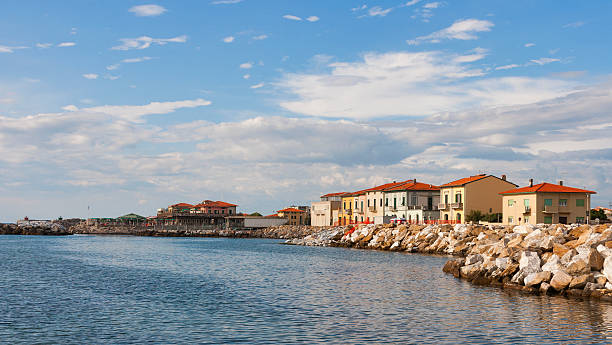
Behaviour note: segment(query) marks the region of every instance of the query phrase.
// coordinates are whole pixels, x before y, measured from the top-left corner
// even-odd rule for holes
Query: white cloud
[[[120,78],[120,76],[110,75],[106,75],[105,74],[104,79],[111,80],[116,80]]]
[[[82,76],[87,79],[94,80],[92,79],[97,79],[99,75],[94,73],[89,73],[87,74],[83,74]]]
[[[217,0],[210,3],[214,5],[223,4],[234,4],[242,2],[244,0]]]
[[[26,49],[30,47],[25,46],[8,46],[0,45],[0,53],[14,53],[15,50]]]
[[[154,58],[147,56],[142,56],[144,57],[132,58],[128,58],[121,61],[123,63],[138,63],[140,62],[152,60]]]
[[[424,42],[438,43],[443,40],[449,40],[453,39],[464,40],[472,40],[477,39],[476,33],[490,31],[494,24],[491,22],[486,20],[470,19],[455,21],[452,25],[446,28],[428,35],[415,38],[417,39],[406,41],[410,44],[415,45]]]
[[[137,16],[158,16],[162,14],[167,11],[164,7],[158,5],[152,4],[149,4],[145,5],[140,5],[131,7],[128,11],[132,13]]]
[[[105,68],[108,70],[115,70],[119,68],[120,66],[120,64],[112,64],[114,65],[110,65]]]
[[[435,9],[441,6],[441,3],[439,2],[430,2],[432,3],[428,3],[424,5],[423,4],[423,8],[430,9]]]
[[[249,79],[251,77],[250,74],[245,74],[244,76],[243,74],[243,79]]]
[[[577,28],[583,26],[585,23],[581,21],[576,21],[578,22],[574,22],[563,25],[563,28]]]
[[[37,48],[44,49],[50,48],[50,47],[54,45],[51,43],[37,43],[36,46]]]
[[[67,105],[61,108],[64,110],[74,112],[72,111],[77,111],[80,109],[76,106],[71,104],[72,105]]]
[[[284,15],[283,18],[296,21],[301,21],[302,19],[303,18],[293,15]]]
[[[393,8],[391,8],[383,9],[383,8],[379,6],[377,6],[370,8],[368,11],[368,15],[371,16],[378,16],[383,17],[385,16],[393,10]]]
[[[496,67],[495,70],[506,70],[516,68],[521,66],[522,65],[514,64],[508,64],[510,65],[505,65]]]
[[[329,65],[331,71],[323,73],[289,73],[278,84],[292,99],[279,102],[281,106],[290,111],[306,115],[363,119],[390,116],[419,116],[470,108],[533,103],[567,94],[573,85],[566,81],[554,79],[521,77],[486,78],[486,73],[481,69],[470,66],[472,62],[484,56],[484,51],[478,50],[462,55],[457,55],[433,51],[429,52],[401,52],[381,54],[371,53],[365,54],[362,61],[354,62],[337,62]]]
[[[76,45],[76,43],[74,42],[62,42],[57,45],[57,47],[72,47]]]
[[[71,35],[76,35],[77,33],[77,29],[76,27],[72,27],[69,33]]]
[[[539,65],[543,65],[551,63],[561,61],[558,59],[545,57],[545,58],[534,59],[530,60],[532,62]]]
[[[256,36],[254,36],[253,39],[256,40],[264,40],[268,38],[268,35],[264,34]]]
[[[164,45],[168,43],[185,43],[187,40],[187,35],[177,36],[178,37],[164,39],[162,38],[152,38],[148,36],[143,36],[136,38],[123,38],[119,40],[123,44],[115,46],[110,49],[117,50],[126,50],[137,49],[139,50],[148,48],[152,45]]]
[[[526,47],[531,47],[535,46],[535,43],[527,43],[523,46]]]
[[[320,20],[320,18],[316,16],[310,16],[306,18],[307,21],[312,22],[316,22]]]
[[[247,63],[243,63],[238,66],[242,69],[251,69],[253,67],[253,63],[251,62],[245,62]]]
[[[261,88],[266,85],[263,83],[260,83],[250,86],[251,89],[256,89]]]
[[[107,105],[80,109],[82,112],[93,113],[100,113],[109,115],[127,120],[136,122],[141,121],[142,116],[157,114],[165,114],[173,112],[178,109],[185,108],[192,108],[211,105],[211,102],[203,99],[194,99],[196,100],[191,100],[167,102],[152,102],[146,105],[135,106],[129,105],[123,105],[117,106]]]
[[[228,43],[232,43],[235,39],[235,37],[233,36],[227,36],[229,37],[225,37],[223,40],[223,42]]]
[[[404,6],[412,6],[420,2],[422,0],[411,0],[407,2],[406,2]]]
[[[355,12],[363,10],[367,8],[367,5],[363,4],[363,5],[352,8],[351,9],[352,12]]]

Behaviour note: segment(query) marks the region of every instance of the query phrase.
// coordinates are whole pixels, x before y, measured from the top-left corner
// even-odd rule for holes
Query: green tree
[[[249,216],[257,216],[261,217],[262,215],[260,213],[256,212],[249,214]]]
[[[607,216],[604,211],[603,209],[596,210],[592,209],[591,211],[590,209],[590,219],[593,220],[597,219],[597,218],[601,221],[605,221],[607,220]]]
[[[465,220],[469,222],[477,222],[484,219],[485,215],[483,215],[481,211],[477,210],[472,210],[466,215]]]

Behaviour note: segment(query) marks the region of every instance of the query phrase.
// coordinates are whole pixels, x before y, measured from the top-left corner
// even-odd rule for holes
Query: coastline
[[[612,224],[594,225],[549,225],[491,226],[458,224],[454,226],[446,225],[366,225],[329,228],[300,239],[287,240],[287,244],[311,246],[330,246],[407,252],[411,253],[448,255],[456,257],[448,260],[442,269],[444,272],[477,285],[491,286],[533,294],[559,295],[580,298],[591,297],[612,302]]]

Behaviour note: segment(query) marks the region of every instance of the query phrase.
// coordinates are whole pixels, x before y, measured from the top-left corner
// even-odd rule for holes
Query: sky
[[[21,218],[115,217],[131,212],[150,216],[159,208],[179,202],[196,203],[207,199],[238,203],[240,212],[272,213],[289,205],[306,205],[328,192],[354,191],[390,181],[412,179],[436,185],[479,173],[506,174],[509,180],[523,187],[531,177],[536,183],[565,181],[565,185],[598,191],[592,198],[592,206],[607,206],[612,200],[612,86],[611,1],[425,1],[206,0],[190,1],[2,1],[0,5],[0,222],[11,222]]]

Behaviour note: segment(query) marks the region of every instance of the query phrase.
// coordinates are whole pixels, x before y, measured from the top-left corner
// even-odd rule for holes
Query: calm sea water
[[[336,248],[314,248],[282,245],[273,240],[113,237],[95,236],[45,237],[29,236],[0,236],[0,343],[68,343],[81,344],[104,343],[183,343],[219,344],[230,343],[266,344],[321,343],[350,344],[381,343],[560,343],[604,343],[612,341],[612,305],[595,301],[579,301],[556,297],[529,296],[513,294],[495,288],[477,287],[440,272],[446,258],[396,253]]]

